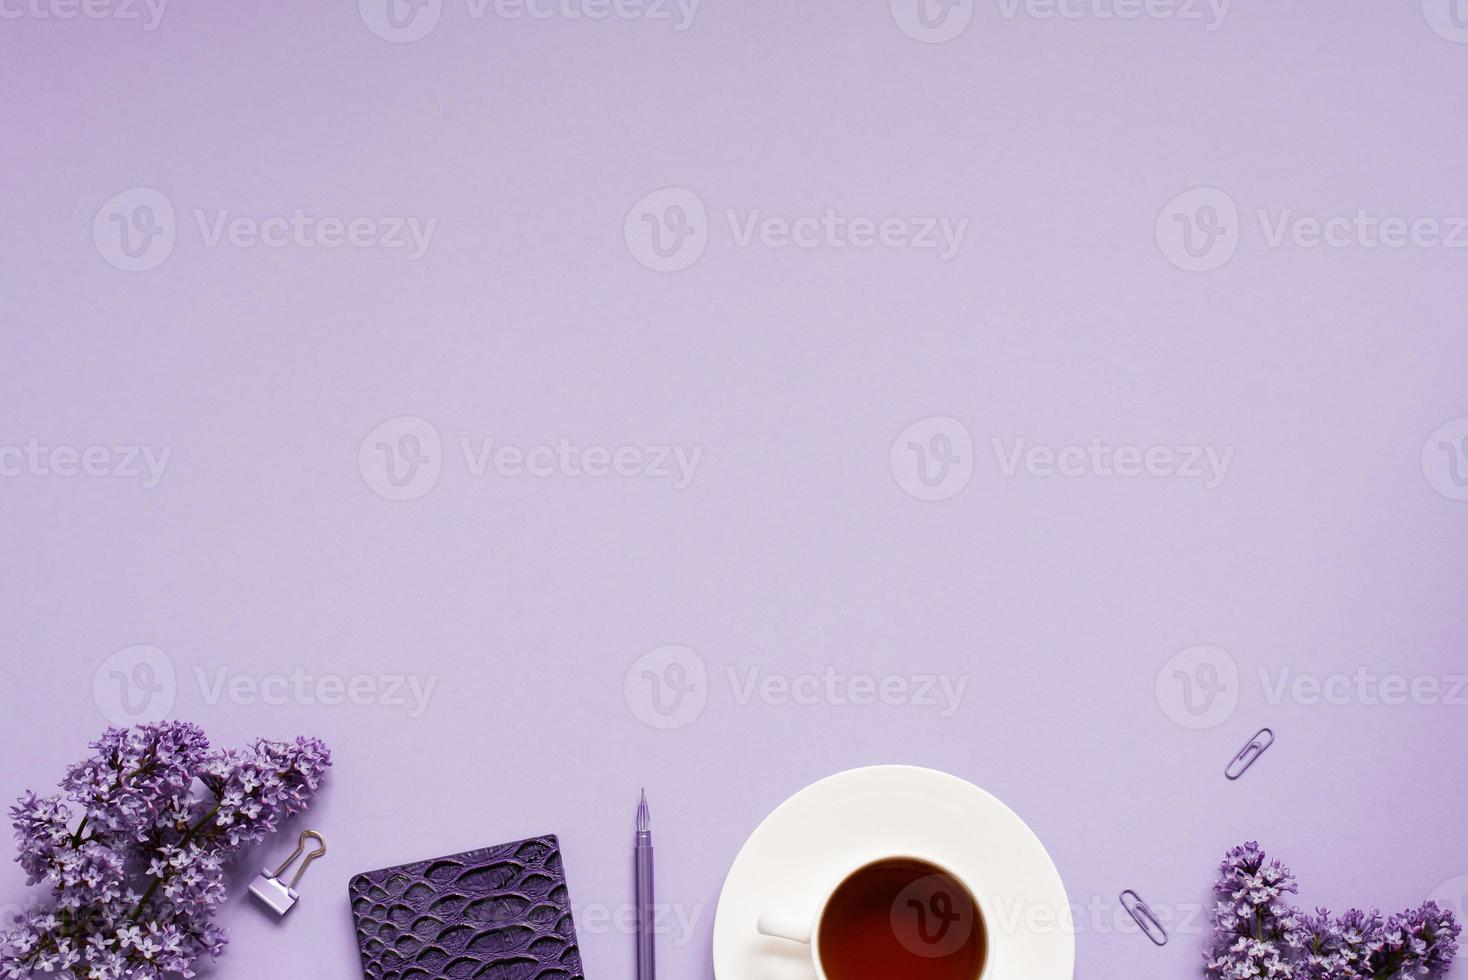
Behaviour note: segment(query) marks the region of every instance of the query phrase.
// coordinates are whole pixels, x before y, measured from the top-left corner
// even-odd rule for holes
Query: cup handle
[[[808,945],[812,942],[812,927],[808,922],[803,924],[787,917],[765,912],[759,918],[756,925],[757,931],[762,935],[801,944]]]

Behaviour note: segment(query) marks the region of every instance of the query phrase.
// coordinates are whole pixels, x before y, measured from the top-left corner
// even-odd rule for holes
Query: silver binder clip
[[[1275,737],[1271,729],[1263,727],[1233,759],[1226,768],[1225,775],[1231,781],[1235,781],[1242,777],[1274,743]]]
[[[326,840],[317,832],[308,830],[302,834],[297,848],[275,871],[265,870],[250,886],[250,892],[279,916],[283,916],[291,910],[300,897],[295,888],[312,862],[327,854]],[[281,876],[304,854],[304,858],[288,885],[281,881]],[[316,840],[318,847],[306,854],[307,840]]]
[[[1123,907],[1138,925],[1144,935],[1157,946],[1162,947],[1167,945],[1169,938],[1168,933],[1158,918],[1145,901],[1134,890],[1126,890],[1118,896]]]

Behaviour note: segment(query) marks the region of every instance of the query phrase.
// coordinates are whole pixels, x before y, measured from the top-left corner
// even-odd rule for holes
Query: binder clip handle
[[[327,845],[323,836],[316,831],[308,830],[301,834],[297,848],[275,871],[270,874],[271,878],[278,879],[304,854],[304,858],[287,887],[294,891],[310,864],[327,853]],[[307,842],[314,840],[318,846],[306,854]]]

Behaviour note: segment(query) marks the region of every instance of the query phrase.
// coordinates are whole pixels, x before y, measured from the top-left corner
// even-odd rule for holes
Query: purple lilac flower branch
[[[197,726],[177,722],[109,730],[93,745],[93,756],[69,768],[61,785],[66,797],[25,794],[11,810],[21,865],[29,884],[51,887],[54,907],[20,916],[14,928],[0,937],[0,977],[6,980],[52,974],[97,980],[158,980],[172,976],[192,977],[194,964],[206,954],[218,957],[228,940],[213,918],[225,899],[224,867],[231,855],[275,832],[281,821],[307,808],[331,762],[329,750],[317,740],[258,741],[244,750],[214,750]]]
[[[1256,842],[1231,849],[1221,865],[1215,893],[1218,900],[1213,912],[1214,942],[1206,957],[1208,976],[1214,980],[1428,980],[1444,976],[1456,956],[1461,928],[1452,912],[1430,903],[1384,920],[1378,911],[1351,910],[1336,918],[1324,907],[1308,915],[1292,907],[1284,898],[1298,890],[1294,876],[1281,862],[1268,860]]]

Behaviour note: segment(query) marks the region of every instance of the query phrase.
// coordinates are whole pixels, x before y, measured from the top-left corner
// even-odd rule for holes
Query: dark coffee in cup
[[[865,866],[847,877],[832,893],[819,923],[817,953],[828,980],[978,980],[983,973],[988,951],[986,926],[974,897],[962,883],[940,867],[914,859],[887,859]]]

